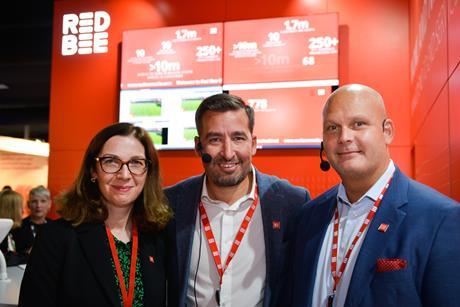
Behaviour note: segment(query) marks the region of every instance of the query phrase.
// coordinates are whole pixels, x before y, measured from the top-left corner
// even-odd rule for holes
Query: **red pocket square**
[[[399,259],[396,258],[392,259],[377,259],[377,272],[386,272],[400,270],[405,269],[407,266],[407,261],[403,259]]]

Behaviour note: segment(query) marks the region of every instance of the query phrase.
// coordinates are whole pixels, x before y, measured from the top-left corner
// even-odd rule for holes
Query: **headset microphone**
[[[320,169],[325,172],[327,172],[330,168],[330,163],[328,161],[324,160],[323,159],[323,153],[324,149],[323,142],[321,142],[320,154],[320,158],[321,162],[320,165]]]
[[[211,162],[212,160],[212,156],[206,153],[202,153],[202,154],[201,158],[203,163],[207,164]]]
[[[202,162],[206,164],[210,163],[212,160],[212,156],[210,154],[206,153],[203,152],[203,148],[201,142],[198,142],[197,144],[197,148],[201,155]]]

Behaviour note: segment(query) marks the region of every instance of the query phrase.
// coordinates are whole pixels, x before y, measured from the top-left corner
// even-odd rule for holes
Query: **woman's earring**
[[[96,181],[96,177],[94,177],[90,179],[91,181],[91,182],[95,183]]]

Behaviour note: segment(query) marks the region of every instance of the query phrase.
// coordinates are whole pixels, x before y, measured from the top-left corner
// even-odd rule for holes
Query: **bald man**
[[[460,306],[460,204],[427,187],[406,177],[391,160],[388,148],[393,139],[395,130],[393,121],[387,117],[383,100],[379,93],[367,86],[354,84],[341,87],[329,96],[323,111],[323,141],[327,158],[341,178],[341,183],[313,200],[301,211],[292,253],[289,282],[286,288],[284,305],[293,306]]]

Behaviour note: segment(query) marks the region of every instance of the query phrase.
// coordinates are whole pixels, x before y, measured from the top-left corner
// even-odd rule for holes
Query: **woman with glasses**
[[[165,244],[162,232],[172,214],[161,189],[158,157],[148,133],[143,129],[127,123],[118,123],[105,128],[94,137],[85,153],[79,175],[71,188],[57,199],[62,219],[46,224],[38,235],[33,247],[22,282],[19,301],[19,306],[166,306]]]

